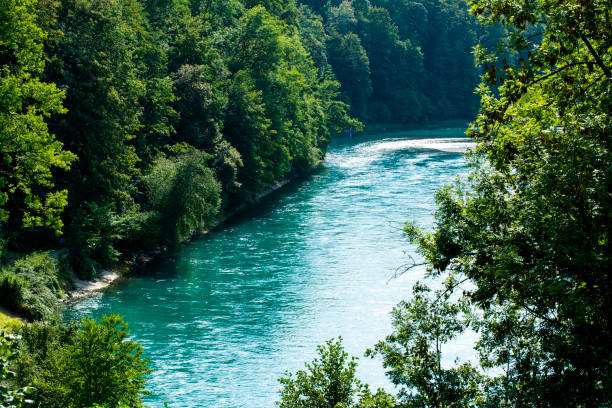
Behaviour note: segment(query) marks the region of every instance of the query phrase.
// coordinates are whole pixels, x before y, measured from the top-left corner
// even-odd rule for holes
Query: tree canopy
[[[610,185],[611,79],[610,4],[606,2],[474,2],[471,11],[484,23],[500,23],[507,27],[509,34],[500,50],[477,49],[480,60],[489,66],[479,90],[483,100],[480,113],[468,132],[478,144],[474,154],[470,179],[465,183],[443,189],[437,195],[437,229],[430,234],[419,234],[412,225],[406,231],[419,245],[434,274],[450,274],[474,283],[467,295],[474,306],[482,311],[482,318],[476,325],[482,335],[478,346],[484,367],[505,367],[497,382],[500,402],[520,406],[601,406],[610,398],[610,300]],[[505,55],[508,50],[521,55],[512,65]]]
[[[75,155],[65,150],[63,144],[49,133],[47,121],[52,114],[60,114],[66,112],[62,104],[64,93],[54,84],[45,81],[42,76],[45,65],[45,58],[43,54],[43,43],[48,35],[40,24],[36,12],[36,2],[28,0],[7,0],[0,4],[0,100],[0,224],[3,238],[13,238],[21,228],[45,228],[59,235],[64,225],[60,215],[67,202],[67,189],[56,189],[53,171],[57,169],[68,169],[75,159]]]
[[[55,314],[49,301],[60,295],[55,260],[37,250],[69,247],[70,265],[82,277],[91,278],[126,254],[182,243],[224,215],[253,202],[272,182],[309,174],[323,158],[331,137],[345,129],[363,129],[362,122],[422,123],[444,119],[471,119],[479,110],[467,133],[476,143],[468,179],[438,191],[435,231],[422,232],[412,223],[405,230],[430,266],[430,275],[447,277],[445,291],[433,302],[419,286],[412,301],[400,305],[394,312],[394,333],[375,347],[396,384],[404,386],[399,405],[451,406],[457,402],[492,406],[603,406],[611,401],[610,246],[612,165],[609,147],[612,130],[612,31],[610,0],[470,0],[341,0],[267,1],[243,0],[0,0],[0,244],[2,305],[36,318]],[[62,406],[83,406],[100,403],[138,405],[147,368],[139,347],[126,341],[127,333],[119,318],[111,317],[99,324],[85,320],[80,331],[65,332],[52,370],[65,382],[52,384]],[[393,398],[360,390],[352,365],[336,342],[320,349],[320,358],[293,379],[285,377],[282,403],[292,407],[293,399],[358,406],[393,405]],[[478,331],[481,368],[499,370],[493,377],[482,377],[470,366],[442,370],[438,346],[469,325]],[[13,349],[2,340],[2,359],[8,358]],[[318,387],[335,375],[334,390]],[[109,367],[125,373],[115,384]],[[94,345],[101,355],[90,355],[84,349]],[[85,386],[92,399],[74,390]],[[474,47],[477,67],[469,51]]]
[[[611,86],[612,49],[609,2],[496,1],[472,0],[470,13],[499,34],[499,41],[492,41],[488,33],[474,52],[484,71],[478,90],[481,100],[480,112],[467,131],[477,144],[469,156],[469,176],[437,192],[434,230],[423,233],[415,223],[408,223],[404,231],[420,252],[428,266],[428,276],[444,284],[432,298],[429,288],[417,284],[409,300],[401,303],[392,312],[394,332],[367,353],[381,356],[390,380],[401,387],[396,406],[441,407],[461,406],[576,407],[605,407],[611,402],[610,289],[611,164],[610,145],[612,101]],[[478,334],[479,366],[464,364],[450,368],[441,366],[442,345],[469,327]],[[368,8],[348,10],[349,3],[342,3],[333,13],[343,30],[357,26],[358,15]],[[418,27],[409,28],[420,35]]]

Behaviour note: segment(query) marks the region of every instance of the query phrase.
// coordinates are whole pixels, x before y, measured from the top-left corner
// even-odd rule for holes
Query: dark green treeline
[[[477,24],[476,19],[470,15],[467,1],[414,0],[304,0],[305,7],[301,7],[302,26],[306,26],[306,42],[317,64],[330,64],[342,85],[343,99],[351,105],[353,115],[367,122],[392,122],[409,123],[448,119],[473,119],[478,108],[479,99],[473,92],[479,78],[471,51],[476,44],[489,42],[489,37],[496,31]],[[327,54],[319,49],[325,32]],[[311,23],[313,13],[320,15],[315,17],[317,24]]]
[[[290,2],[280,7],[228,1],[44,0],[8,0],[1,3],[0,59],[2,63],[0,98],[1,145],[0,196],[2,231],[6,259],[11,255],[6,249],[23,253],[63,245],[57,239],[63,232],[71,252],[71,263],[83,277],[92,277],[98,268],[112,265],[121,253],[181,242],[210,224],[223,213],[252,200],[273,181],[307,172],[323,158],[330,136],[348,127],[360,128],[361,124],[347,115],[349,106],[337,98],[340,86],[331,72],[316,67],[301,41],[297,6]]]
[[[71,264],[82,277],[92,277],[99,269],[112,265],[120,255],[182,242],[233,209],[251,202],[275,180],[307,173],[322,159],[331,136],[347,128],[362,129],[360,121],[404,123],[473,116],[478,102],[472,91],[478,75],[469,52],[480,36],[464,2],[355,0],[351,2],[220,0],[2,0],[0,36],[0,222],[4,264],[20,253],[66,246],[71,249]]]

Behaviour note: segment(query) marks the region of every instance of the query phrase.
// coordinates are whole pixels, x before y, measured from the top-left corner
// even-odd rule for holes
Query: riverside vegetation
[[[479,73],[465,52],[473,47],[484,72],[479,86],[480,110],[468,133],[476,142],[469,181],[439,191],[436,230],[427,233],[408,223],[405,234],[419,247],[431,275],[446,277],[444,289],[434,294],[424,285],[415,286],[412,298],[393,311],[394,332],[367,352],[381,357],[392,382],[401,388],[395,397],[382,390],[373,393],[355,379],[355,364],[334,340],[319,349],[320,357],[302,371],[281,378],[280,407],[608,406],[612,399],[610,329],[610,169],[612,28],[608,1],[470,1],[469,8],[463,1],[303,1],[188,1],[0,0],[0,75],[0,214],[2,246],[1,300],[4,307],[37,322],[19,327],[1,339],[0,402],[6,406],[93,407],[140,406],[148,371],[141,346],[127,339],[128,331],[117,315],[66,326],[57,322],[57,301],[70,287],[67,268],[88,279],[115,263],[122,254],[183,242],[223,214],[252,201],[273,181],[307,173],[322,159],[330,136],[344,129],[361,129],[361,121],[419,122],[473,115],[479,98],[471,94]],[[448,368],[441,365],[442,345],[469,327],[477,330],[480,363]],[[58,259],[50,251],[67,245],[70,257]]]

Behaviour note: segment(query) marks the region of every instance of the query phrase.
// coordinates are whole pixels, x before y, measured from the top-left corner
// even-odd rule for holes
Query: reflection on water
[[[342,336],[348,352],[360,357],[358,376],[375,388],[381,386],[391,389],[379,361],[363,358],[363,351],[390,332],[389,312],[394,305],[408,296],[413,283],[422,277],[423,270],[414,270],[395,279],[389,279],[415,253],[402,237],[401,228],[405,220],[414,220],[425,226],[431,226],[434,190],[464,172],[462,153],[472,145],[459,128],[434,131],[417,131],[356,138],[337,142],[331,147],[323,170],[305,181],[294,184],[266,200],[261,207],[231,221],[225,229],[193,243],[159,266],[150,274],[123,281],[110,290],[72,304],[69,316],[98,315],[114,311],[125,316],[134,337],[146,347],[154,370],[148,385],[153,393],[146,403],[157,408],[167,401],[172,407],[272,407],[279,387],[277,379],[285,370],[296,371],[315,356],[315,347],[331,337]],[[450,346],[448,359],[469,354],[469,337]]]

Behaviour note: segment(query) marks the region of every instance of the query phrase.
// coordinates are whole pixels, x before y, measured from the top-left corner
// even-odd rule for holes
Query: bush
[[[11,272],[2,272],[0,275],[0,304],[10,310],[16,312],[20,310],[23,303],[24,292],[27,290],[28,282],[24,277],[18,276]]]
[[[51,364],[50,355],[68,340],[70,331],[68,326],[62,323],[56,318],[49,321],[40,321],[17,327],[16,332],[19,337],[16,343],[17,347],[15,351],[17,357],[10,363],[10,368],[15,374],[14,378],[10,384],[12,388],[17,388],[32,385],[30,396],[35,402],[37,407],[46,407],[51,405],[47,402],[41,386],[44,378],[48,377]]]
[[[327,341],[325,345],[316,347],[320,356],[306,365],[306,371],[298,370],[295,375],[287,373],[285,377],[280,378],[279,381],[282,385],[280,392],[281,399],[275,404],[280,408],[371,408],[391,408],[395,406],[395,400],[391,395],[380,389],[373,395],[367,385],[363,385],[355,376],[357,365],[355,356],[350,358],[344,350],[340,338],[336,341],[332,340]]]
[[[147,394],[145,387],[146,377],[151,370],[147,366],[149,361],[144,358],[142,346],[128,339],[129,331],[120,316],[105,316],[99,321],[90,318],[67,325],[58,320],[38,322],[20,327],[18,332],[21,336],[17,350],[18,358],[13,361],[10,368],[17,374],[12,389],[31,384],[34,388],[31,397],[35,402],[35,406],[42,408],[89,407],[141,407],[141,396]]]
[[[151,371],[148,367],[148,360],[143,357],[142,345],[126,339],[129,334],[127,326],[118,315],[102,316],[100,323],[90,318],[82,320],[81,327],[71,335],[69,341],[52,356],[55,362],[49,384],[58,392],[56,401],[64,403],[60,406],[89,407],[95,404],[108,405],[113,407],[122,406],[131,407],[140,406],[140,396],[148,393],[144,389],[147,374]]]
[[[0,304],[13,312],[21,314],[28,320],[47,319],[53,316],[58,309],[57,301],[62,297],[68,283],[58,279],[59,270],[58,261],[50,256],[48,252],[36,252],[16,261],[13,266],[5,267],[0,274]]]

